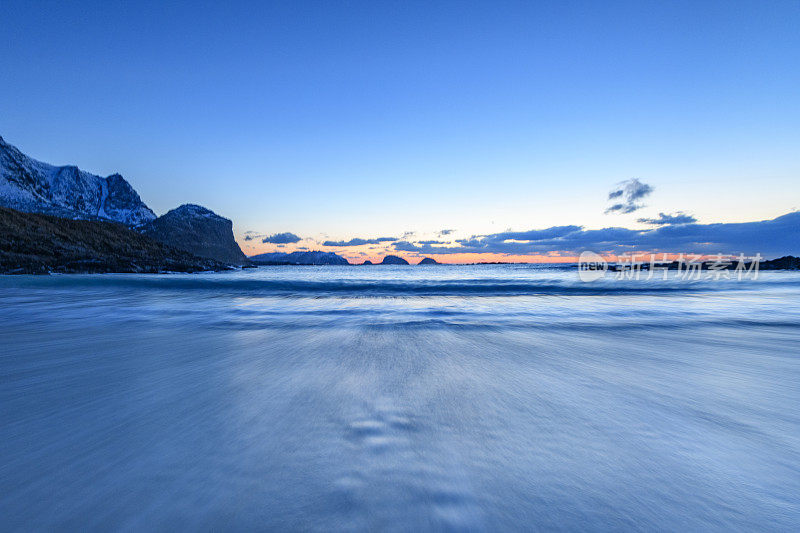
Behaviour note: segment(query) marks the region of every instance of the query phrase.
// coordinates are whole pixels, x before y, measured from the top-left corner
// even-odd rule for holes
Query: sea
[[[575,266],[541,265],[273,266],[217,274],[0,276],[0,531],[252,531],[796,531],[800,522],[800,272],[760,272],[756,278],[684,279],[674,272],[632,279],[613,273],[593,282],[582,282]]]

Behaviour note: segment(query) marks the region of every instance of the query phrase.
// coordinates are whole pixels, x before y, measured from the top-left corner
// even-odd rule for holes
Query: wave
[[[31,281],[32,288],[71,289],[151,289],[168,291],[215,292],[227,294],[235,293],[252,296],[350,296],[484,296],[589,295],[685,293],[691,292],[720,290],[720,286],[712,284],[687,283],[659,284],[642,282],[638,283],[572,283],[548,280],[493,279],[425,280],[411,280],[407,281],[391,280],[263,280],[194,276],[138,276],[96,275],[92,276],[55,276]]]

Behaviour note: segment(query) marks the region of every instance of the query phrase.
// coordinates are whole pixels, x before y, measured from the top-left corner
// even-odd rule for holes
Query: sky
[[[573,255],[579,244],[619,251],[634,244],[672,253],[697,248],[737,253],[764,241],[758,233],[748,242],[707,236],[741,230],[743,226],[713,226],[779,220],[800,206],[800,0],[751,1],[587,1],[517,2],[423,1],[149,2],[61,2],[4,0],[0,29],[0,136],[32,157],[55,164],[73,164],[100,175],[123,174],[158,215],[186,202],[201,204],[233,220],[236,237],[246,254],[307,248],[335,251],[352,259],[377,258],[386,253],[414,257],[429,253],[441,261],[534,260]],[[503,235],[572,227],[554,240],[499,240]],[[648,189],[640,198],[609,197],[635,182]],[[774,254],[798,242],[790,224],[789,241],[774,243]],[[674,237],[681,228],[697,240],[703,234],[710,242]],[[637,232],[625,237],[613,228]]]

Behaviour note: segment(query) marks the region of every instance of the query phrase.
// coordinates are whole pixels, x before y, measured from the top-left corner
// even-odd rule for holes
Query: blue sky
[[[800,1],[473,2],[321,2],[213,3],[21,2],[5,0],[0,25],[0,135],[33,157],[57,164],[72,163],[99,174],[123,173],[158,214],[187,201],[202,204],[232,219],[246,252],[275,249],[260,239],[243,240],[245,230],[266,236],[289,232],[305,240],[294,245],[405,235],[404,242],[436,239],[439,229],[454,229],[453,239],[570,225],[586,228],[645,227],[637,220],[682,211],[704,224],[772,219],[800,207]],[[607,194],[619,183],[636,177],[653,188],[641,208],[629,213],[608,212]]]

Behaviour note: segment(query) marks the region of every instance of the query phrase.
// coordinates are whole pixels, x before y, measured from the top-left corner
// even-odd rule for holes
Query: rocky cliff
[[[143,234],[165,244],[188,252],[196,256],[235,265],[247,264],[248,260],[234,239],[231,220],[221,217],[210,210],[201,206],[192,204],[185,204],[151,221],[139,229]]]

